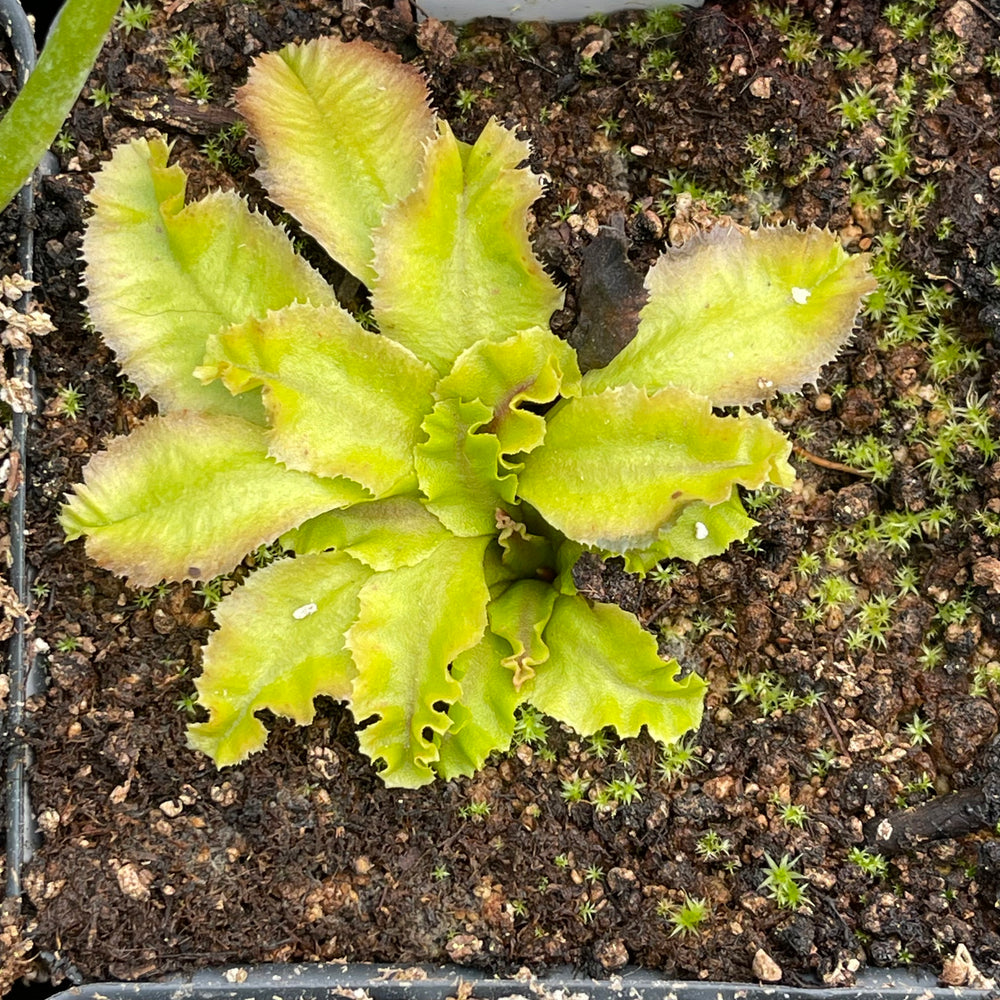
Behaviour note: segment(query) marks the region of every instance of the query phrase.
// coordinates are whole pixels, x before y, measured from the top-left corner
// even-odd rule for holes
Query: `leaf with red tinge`
[[[94,456],[84,471],[84,480],[69,496],[58,518],[69,540],[86,535],[86,553],[102,565],[143,587],[166,580],[206,579],[231,570],[250,552],[320,512],[360,502],[368,496],[361,486],[343,478],[325,479],[287,469],[267,456],[266,430],[237,417],[184,412],[151,419],[128,435],[113,439],[106,450]]]
[[[734,228],[717,228],[663,254],[645,278],[649,294],[635,338],[606,367],[588,372],[583,383],[587,394],[629,384],[654,389],[679,385],[710,399],[715,406],[749,405],[780,392],[795,391],[818,378],[821,366],[830,361],[849,338],[864,295],[876,288],[864,255],[848,256],[835,233],[812,226],[803,233],[792,226],[743,232]]]
[[[83,241],[90,317],[115,352],[119,363],[140,390],[156,399],[162,412],[181,409],[234,414],[263,423],[262,408],[257,393],[234,398],[220,385],[203,386],[193,373],[202,361],[208,339],[225,327],[297,302],[333,303],[333,293],[323,278],[295,253],[284,231],[231,192],[216,191],[185,207],[186,175],[179,165],[167,166],[169,148],[162,139],[140,140],[118,147],[98,175],[90,197],[95,207]]]
[[[365,486],[375,497],[416,486],[413,455],[424,413],[431,409],[435,372],[399,344],[362,328],[348,313],[336,305],[319,307],[295,305],[234,327],[212,339],[205,364],[197,370],[203,379],[220,378],[233,393],[262,386],[264,403],[271,428],[268,437],[270,455],[288,467],[324,476],[345,476]]]
[[[526,230],[527,210],[542,192],[540,178],[518,165],[528,157],[528,145],[491,119],[472,148],[461,146],[444,122],[436,139],[428,145],[423,173],[417,190],[389,210],[375,237],[377,278],[372,297],[373,312],[382,332],[403,344],[445,375],[461,352],[481,340],[506,340],[514,332],[533,327],[547,327],[552,313],[562,305],[563,295],[536,260]]]
[[[412,192],[420,177],[424,143],[434,134],[435,119],[429,108],[426,82],[414,68],[362,41],[347,43],[328,37],[291,45],[256,59],[245,84],[236,94],[237,108],[247,119],[258,142],[259,178],[271,197],[295,217],[341,265],[369,286],[374,282],[372,232],[381,223],[386,207]]]

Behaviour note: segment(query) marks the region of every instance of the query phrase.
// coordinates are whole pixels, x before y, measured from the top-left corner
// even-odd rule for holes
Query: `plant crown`
[[[606,727],[671,742],[700,723],[704,681],[659,658],[656,641],[629,612],[579,595],[571,571],[583,551],[623,557],[629,570],[646,572],[667,556],[693,560],[720,553],[753,527],[738,490],[793,483],[789,441],[761,414],[716,415],[712,407],[749,405],[813,379],[849,336],[861,296],[872,287],[863,258],[847,256],[834,234],[814,229],[721,230],[664,254],[647,276],[648,299],[634,340],[605,367],[582,374],[574,350],[547,326],[564,297],[532,253],[526,224],[541,181],[524,166],[529,147],[493,119],[470,146],[431,112],[419,72],[365,43],[322,38],[259,57],[236,101],[258,143],[259,177],[268,191],[332,257],[370,289],[374,333],[338,304],[333,289],[293,248],[284,231],[230,192],[216,191],[185,205],[185,174],[159,138],[120,145],[97,179],[84,249],[90,313],[131,380],[159,403],[160,413],[94,456],[60,514],[68,539],[85,536],[88,554],[141,587],[166,579],[207,581],[278,538],[289,556],[259,568],[217,607],[197,689],[208,719],[189,726],[189,742],[223,767],[265,745],[261,709],[307,724],[319,694],[346,701],[359,725],[359,743],[389,785],[410,786],[472,772],[513,739],[517,707],[527,704],[589,736]]]

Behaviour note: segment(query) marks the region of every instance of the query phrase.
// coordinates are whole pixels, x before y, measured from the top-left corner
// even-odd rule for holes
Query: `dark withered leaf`
[[[568,339],[577,352],[581,372],[606,366],[635,336],[639,320],[639,313],[646,301],[643,277],[637,273],[627,259],[627,240],[624,234],[623,221],[619,215],[616,226],[602,227],[601,233],[583,251],[578,295],[579,309],[578,322]]]

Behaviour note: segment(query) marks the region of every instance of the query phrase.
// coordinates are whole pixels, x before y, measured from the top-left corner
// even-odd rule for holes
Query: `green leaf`
[[[671,742],[700,724],[705,681],[693,674],[680,680],[674,679],[680,668],[675,661],[665,662],[658,657],[655,638],[641,627],[634,616],[614,605],[589,603],[580,596],[558,596],[543,636],[551,652],[547,660],[537,666],[535,675],[522,690],[525,699],[541,711],[565,723],[584,736],[612,725],[622,738],[637,736],[643,724],[654,739]]]
[[[484,557],[484,575],[491,597],[495,599],[507,589],[513,581],[520,578],[520,574],[504,562],[505,550],[495,540],[491,540]]]
[[[850,337],[862,297],[877,286],[867,271],[867,256],[846,254],[836,233],[811,227],[804,233],[790,227],[746,231],[720,227],[664,254],[646,276],[649,295],[635,338],[604,368],[589,372],[582,383],[587,394],[630,383],[653,390],[676,384],[709,398],[714,405],[748,405],[779,392],[793,391],[818,378],[820,367],[831,360]]]
[[[360,747],[370,758],[386,763],[381,775],[387,786],[416,787],[432,781],[439,750],[436,741],[452,724],[446,708],[461,696],[461,689],[448,667],[459,654],[476,645],[485,633],[488,592],[483,574],[483,554],[489,539],[453,539],[441,543],[426,559],[416,565],[374,575],[362,589],[360,615],[346,636],[359,672],[353,684],[352,709],[359,724],[376,717],[359,732]]]
[[[513,672],[513,686],[518,691],[535,674],[534,667],[548,659],[549,649],[541,636],[550,618],[558,592],[550,584],[535,580],[518,580],[491,602],[487,609],[491,631],[507,640],[513,651],[502,660],[503,665]]]
[[[117,148],[98,176],[91,196],[95,209],[83,241],[89,314],[133,382],[160,404],[161,412],[180,409],[235,414],[262,422],[261,402],[252,396],[234,399],[222,385],[204,386],[192,375],[204,356],[207,339],[225,327],[299,301],[321,304],[333,301],[333,294],[319,274],[295,254],[285,234],[264,216],[251,212],[240,198],[231,192],[216,191],[185,208],[186,175],[179,166],[167,167],[169,148],[162,140],[139,140]]]
[[[697,499],[711,506],[728,500],[736,483],[754,490],[769,481],[788,488],[795,479],[787,460],[791,443],[763,417],[742,413],[736,417],[715,417],[707,399],[679,389],[666,389],[651,395],[631,385],[595,395],[568,400],[551,416],[544,444],[527,456],[519,480],[518,494],[534,506],[548,522],[571,539],[615,553],[651,547],[670,531],[684,507]]]
[[[498,476],[499,442],[494,434],[475,432],[491,419],[492,411],[478,401],[468,403],[452,398],[438,402],[422,424],[429,440],[417,446],[415,460],[420,488],[428,499],[427,506],[453,534],[471,536],[496,533],[496,509],[513,503],[517,477],[512,475]]]
[[[502,563],[516,578],[533,578],[552,579],[555,574],[555,555],[552,540],[544,535],[532,533],[524,523],[516,520],[504,510],[497,509],[496,514],[496,526],[499,532],[497,540],[502,550]]]
[[[504,456],[531,451],[543,441],[545,432],[545,417],[524,408],[526,404],[547,404],[559,398],[580,395],[580,373],[575,353],[565,341],[546,329],[534,326],[500,342],[480,341],[465,350],[457,359],[450,373],[439,382],[434,392],[440,398],[457,397],[465,401],[479,400],[492,411],[492,418],[485,428],[497,436]],[[501,459],[508,468],[516,466],[512,461]]]
[[[586,547],[571,539],[565,539],[556,550],[556,566],[557,574],[554,585],[559,592],[567,596],[572,596],[578,593],[573,574],[573,570],[583,553],[587,551]]]
[[[370,286],[374,281],[372,231],[381,221],[386,207],[412,192],[420,177],[424,143],[434,134],[434,118],[429,109],[426,84],[416,69],[360,40],[345,44],[333,38],[319,38],[258,57],[244,86],[237,93],[237,105],[258,141],[259,178],[272,199],[284,207],[346,269]]]
[[[46,151],[54,141],[88,77],[122,0],[67,0],[49,33],[37,65],[0,123],[0,211],[7,206],[21,187],[27,182]]]
[[[433,370],[395,342],[364,329],[338,305],[318,307],[294,305],[261,319],[253,319],[214,337],[199,375],[204,378],[220,377],[230,391],[238,394],[262,385],[264,404],[272,430],[268,436],[270,455],[288,467],[324,476],[343,475],[363,485],[377,497],[416,483],[412,452],[419,437],[422,418],[432,407]]]
[[[721,554],[735,541],[742,541],[757,524],[745,511],[738,491],[735,487],[728,499],[713,506],[697,501],[687,504],[681,511],[669,529],[663,532],[659,540],[647,550],[632,550],[625,554],[625,567],[628,572],[645,573],[662,560],[668,558],[680,558],[696,563],[705,558]]]
[[[236,417],[184,412],[150,420],[128,435],[113,439],[106,450],[94,456],[84,470],[84,483],[75,487],[58,518],[69,540],[85,535],[87,555],[113,572],[128,576],[134,585],[152,585],[160,580],[207,579],[234,568],[247,553],[320,512],[363,500],[367,496],[359,485],[344,479],[323,479],[284,468],[266,455],[265,429]]]
[[[283,544],[297,552],[311,552],[335,549],[346,552],[364,564],[378,571],[386,571],[416,564],[424,559],[442,542],[453,537],[417,497],[397,496],[354,505],[342,511],[331,511],[308,521],[283,537]]]
[[[422,179],[416,190],[386,213],[384,224],[375,234],[375,267],[378,277],[372,296],[373,310],[380,329],[445,374],[461,352],[481,339],[502,341],[518,330],[547,325],[551,314],[562,305],[563,296],[533,255],[526,228],[527,208],[540,195],[541,180],[519,164],[528,158],[529,147],[491,118],[471,150],[461,148],[446,123],[440,123],[438,136],[428,147]]]
[[[509,748],[515,726],[515,710],[522,699],[513,686],[510,671],[501,662],[510,654],[510,647],[504,640],[490,632],[486,632],[478,644],[458,655],[452,664],[452,676],[461,684],[461,697],[448,711],[454,723],[438,739],[439,758],[435,766],[438,773],[446,779],[471,775],[481,768],[491,753],[496,750],[504,751]]]
[[[343,636],[358,616],[358,592],[372,574],[368,568],[340,553],[324,553],[282,560],[260,570],[221,602],[214,613],[220,629],[212,633],[205,648],[203,673],[196,681],[200,705],[209,712],[209,720],[188,727],[188,745],[211,756],[219,767],[240,762],[263,747],[268,733],[256,713],[264,708],[306,726],[314,717],[313,699],[322,694],[338,700],[349,700],[355,668]]]

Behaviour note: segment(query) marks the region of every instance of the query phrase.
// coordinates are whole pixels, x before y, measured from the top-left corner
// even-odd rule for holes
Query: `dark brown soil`
[[[1000,292],[989,266],[1000,265],[1000,53],[999,13],[987,1],[897,5],[925,24],[889,24],[895,13],[862,0],[802,0],[787,23],[744,2],[687,11],[675,36],[642,40],[637,13],[595,24],[517,27],[492,19],[463,30],[412,21],[407,3],[301,2],[282,5],[176,1],[155,11],[148,31],[116,32],[72,117],[59,173],[42,181],[37,222],[39,296],[58,328],[34,348],[41,407],[33,432],[29,501],[37,647],[48,663],[50,684],[35,706],[33,799],[44,839],[27,875],[26,916],[36,948],[59,975],[129,979],[204,964],[345,958],[395,963],[448,960],[500,973],[567,963],[601,975],[630,962],[683,978],[755,979],[772,959],[788,982],[849,983],[860,965],[942,964],[962,944],[985,975],[1000,972],[1000,858],[995,753],[1000,692],[1000,462],[992,450],[1000,401]],[[851,249],[877,249],[898,234],[902,246],[882,262],[891,303],[872,306],[852,345],[802,397],[774,400],[770,412],[800,444],[798,488],[758,505],[759,530],[725,556],[642,581],[591,560],[577,568],[581,590],[635,611],[671,653],[709,679],[707,710],[689,766],[672,772],[651,740],[583,741],[552,723],[474,777],[408,793],[385,789],[358,750],[349,713],[327,702],[306,730],[276,722],[266,752],[221,773],[183,742],[211,598],[185,584],[137,593],[64,543],[54,515],[91,451],[153,410],[132,394],[82,312],[79,249],[91,176],[113,144],[156,128],[175,140],[175,154],[194,175],[194,197],[217,185],[237,186],[259,201],[247,140],[206,143],[234,118],[229,99],[257,52],[337,30],[398,51],[429,73],[436,106],[470,140],[492,114],[524,130],[551,185],[535,207],[537,252],[569,291],[555,328],[568,336],[599,324],[626,336],[633,301],[610,311],[598,273],[580,281],[582,253],[603,226],[624,215],[630,262],[640,276],[659,252],[724,213],[743,225],[790,220],[835,228]],[[847,858],[853,847],[877,851],[878,824],[896,811],[961,789],[973,807],[972,832],[885,849],[881,875]],[[183,30],[197,39],[214,102],[200,105],[168,69],[169,39]],[[784,856],[805,876],[806,906],[781,908],[763,881]],[[901,131],[912,158],[892,177],[890,111],[910,77],[915,111]],[[882,116],[850,130],[833,107],[853,87],[872,89]],[[686,896],[708,900],[708,917],[687,935],[671,919]],[[609,783],[634,777],[634,800],[607,801]],[[835,54],[852,47],[871,51],[864,66],[849,68]],[[80,413],[66,413],[66,387],[82,393]],[[573,777],[589,779],[582,801],[570,801]],[[114,94],[109,108],[89,100],[99,85]],[[936,198],[919,201],[924,182],[937,184]],[[858,193],[880,185],[882,205]]]

